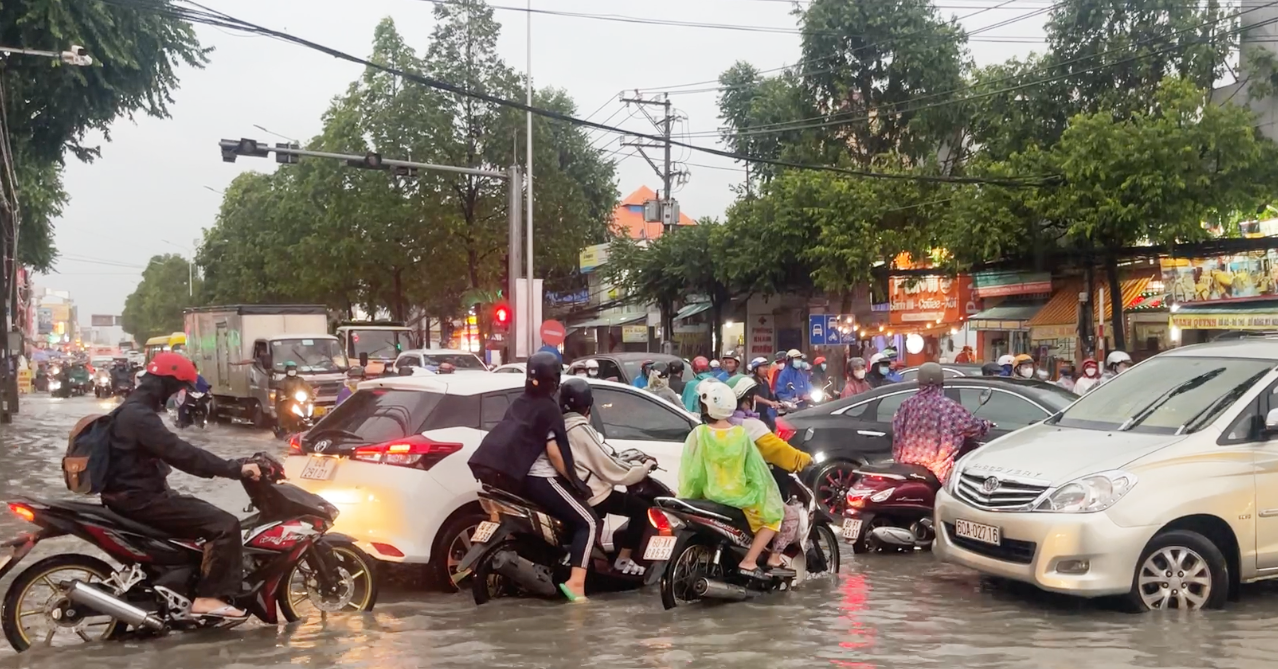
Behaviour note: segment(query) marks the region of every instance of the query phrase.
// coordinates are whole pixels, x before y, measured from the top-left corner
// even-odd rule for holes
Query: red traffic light
[[[498,305],[494,310],[494,321],[500,325],[505,325],[509,324],[511,317],[511,312],[509,307],[505,305]]]

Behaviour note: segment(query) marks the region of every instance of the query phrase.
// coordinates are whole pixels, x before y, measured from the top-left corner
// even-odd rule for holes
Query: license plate
[[[328,481],[332,478],[338,463],[338,458],[311,456],[301,474],[300,478],[310,480]]]
[[[677,537],[658,536],[650,538],[645,551],[643,559],[646,561],[660,561],[669,560],[674,549]]]
[[[472,543],[484,543],[491,539],[493,535],[499,527],[500,523],[486,521],[479,524],[473,533],[471,539]]]
[[[1001,530],[997,527],[976,523],[969,521],[959,519],[955,521],[955,534],[959,537],[965,538],[997,546],[1001,544]]]
[[[842,531],[842,536],[845,540],[854,541],[860,537],[861,528],[863,520],[856,518],[845,518],[843,522]]]
[[[316,418],[324,415],[328,412],[328,407],[324,406],[315,406],[314,409],[313,414]]]

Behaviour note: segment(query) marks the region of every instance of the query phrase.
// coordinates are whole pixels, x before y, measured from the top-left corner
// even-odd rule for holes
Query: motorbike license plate
[[[313,411],[313,415],[317,418],[326,414],[328,410],[328,407],[322,406],[315,406]]]
[[[646,561],[662,561],[670,559],[676,543],[677,537],[669,536],[657,536],[649,539],[643,558]]]
[[[854,541],[859,539],[863,521],[858,518],[845,518],[842,527],[842,536],[845,540]]]
[[[479,524],[473,533],[471,539],[472,543],[484,543],[490,540],[501,524],[489,521],[486,521]]]
[[[300,478],[310,480],[326,481],[330,480],[333,476],[338,463],[338,459],[334,458],[315,456],[311,456],[301,474]]]
[[[1001,529],[997,527],[981,524],[959,519],[955,520],[955,534],[959,537],[965,538],[996,546],[1001,545]]]

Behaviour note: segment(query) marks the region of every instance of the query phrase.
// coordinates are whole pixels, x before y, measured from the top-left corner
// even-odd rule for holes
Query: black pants
[[[176,538],[205,540],[201,571],[202,576],[196,591],[196,597],[224,599],[238,595],[242,589],[242,540],[239,520],[233,515],[205,501],[192,497],[170,492],[164,494],[142,497],[136,495],[116,496],[103,500],[111,510],[132,520],[171,534]]]
[[[571,567],[588,568],[590,558],[601,523],[587,502],[582,500],[574,495],[569,485],[560,478],[547,478],[532,476],[527,476],[524,481],[524,493],[527,498],[537,503],[571,528],[572,533],[571,548]]]
[[[610,514],[627,517],[629,521],[624,531],[614,541],[614,545],[618,548],[638,549],[648,523],[647,514],[651,505],[643,499],[630,493],[614,490],[605,500],[592,508],[601,518]]]

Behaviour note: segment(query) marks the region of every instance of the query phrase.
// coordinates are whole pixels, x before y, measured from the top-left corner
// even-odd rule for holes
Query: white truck
[[[212,388],[214,413],[220,416],[245,418],[262,428],[272,425],[276,418],[276,388],[283,379],[286,364],[292,362],[314,391],[316,417],[322,415],[333,407],[350,364],[337,337],[327,334],[328,320],[326,308],[320,305],[233,305],[187,309],[184,314],[188,353]]]
[[[401,352],[419,347],[414,331],[399,322],[367,321],[369,322],[341,322],[336,329],[336,335],[352,364],[364,365],[370,376],[382,375],[386,367],[391,367]]]

